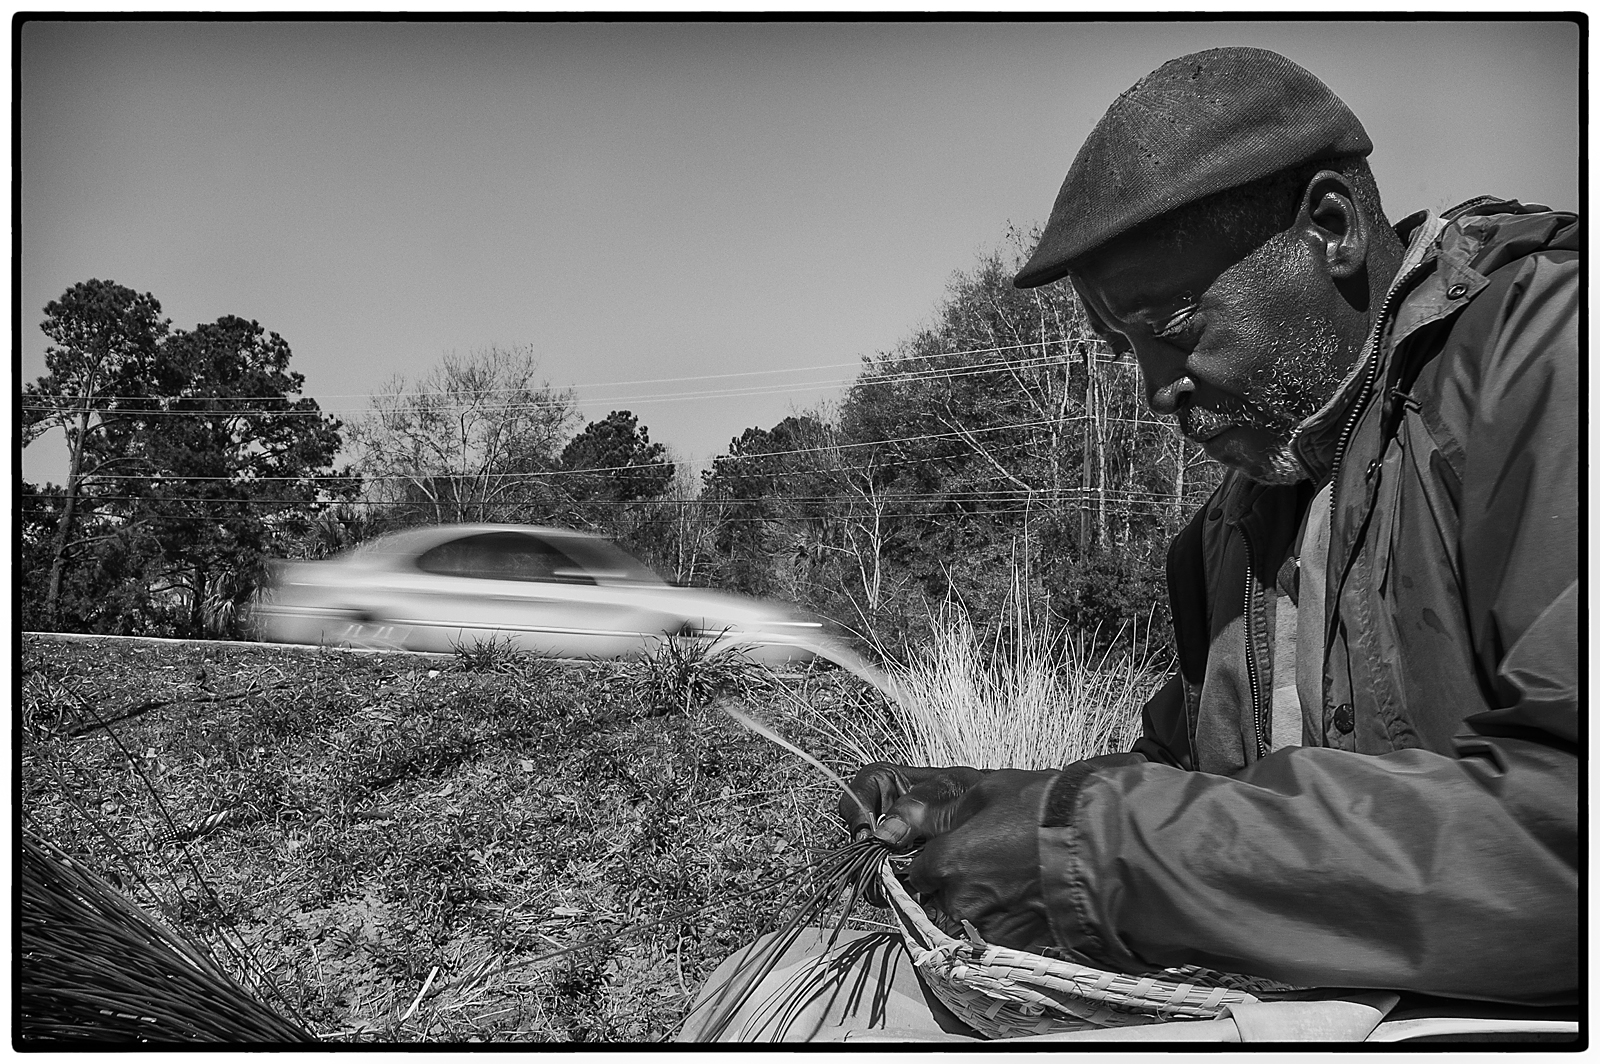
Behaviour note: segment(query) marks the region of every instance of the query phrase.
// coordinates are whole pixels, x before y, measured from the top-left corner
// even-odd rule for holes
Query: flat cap
[[[1118,97],[1083,144],[1069,170],[1038,245],[1013,282],[1019,288],[1035,287],[1063,277],[1074,259],[1163,214],[1213,194],[1313,160],[1371,153],[1372,144],[1360,122],[1345,104],[1315,76],[1281,55],[1261,49],[1234,47],[1202,51],[1167,62]]]

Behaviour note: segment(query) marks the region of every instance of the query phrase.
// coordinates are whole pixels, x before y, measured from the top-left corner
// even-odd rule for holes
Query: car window
[[[543,541],[515,532],[476,534],[441,544],[425,552],[418,560],[418,567],[426,572],[470,578],[592,584],[593,579],[583,574],[573,560]]]
[[[607,540],[590,536],[571,536],[559,538],[560,549],[575,561],[583,569],[608,583],[626,583],[660,585],[665,583],[655,571]]]

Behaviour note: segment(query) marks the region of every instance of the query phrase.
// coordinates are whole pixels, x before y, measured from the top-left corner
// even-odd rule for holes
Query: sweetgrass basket
[[[906,948],[929,988],[958,1018],[986,1037],[999,1038],[1058,1033],[1094,1028],[1217,1018],[1230,1006],[1262,1000],[1257,995],[1293,991],[1295,987],[1260,978],[1222,973],[1192,966],[1137,976],[1100,970],[1066,960],[985,943],[968,924],[968,938],[954,938],[940,929],[898,881],[893,862],[885,861],[878,868],[883,891],[900,926]]]

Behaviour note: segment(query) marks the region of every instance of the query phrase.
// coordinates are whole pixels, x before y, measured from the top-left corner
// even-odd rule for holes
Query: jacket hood
[[[1523,205],[1517,201],[1491,200],[1472,201],[1445,213],[1451,223],[1440,236],[1440,250],[1445,255],[1460,259],[1477,272],[1486,275],[1510,263],[1539,252],[1558,250],[1581,252],[1581,222],[1575,214],[1555,211],[1539,204]]]

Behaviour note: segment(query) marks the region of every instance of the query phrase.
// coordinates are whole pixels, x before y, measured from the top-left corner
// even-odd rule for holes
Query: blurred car
[[[643,656],[672,636],[711,640],[714,652],[737,650],[769,665],[823,658],[860,673],[867,666],[846,645],[826,632],[824,622],[793,607],[719,591],[670,585],[646,565],[602,537],[561,529],[517,525],[467,524],[417,528],[386,535],[333,558],[311,561],[281,560],[270,563],[268,583],[250,604],[250,622],[256,638],[276,642],[446,652],[496,639],[542,656],[583,658]]]

